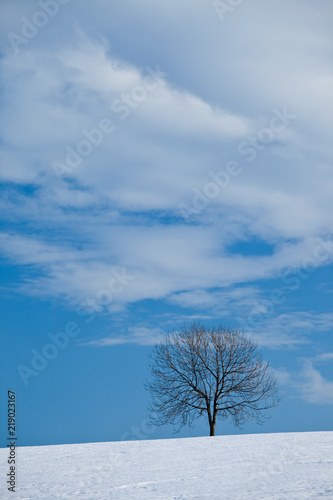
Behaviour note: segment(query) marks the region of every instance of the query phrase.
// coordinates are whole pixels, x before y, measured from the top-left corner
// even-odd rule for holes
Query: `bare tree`
[[[191,426],[194,420],[202,416],[207,416],[210,429],[210,436],[214,436],[217,417],[222,420],[231,417],[235,426],[239,426],[249,419],[254,417],[260,424],[267,418],[265,411],[277,405],[279,401],[275,380],[269,369],[269,365],[263,361],[256,344],[239,331],[222,327],[210,328],[194,323],[188,327],[184,326],[181,330],[168,335],[164,343],[155,345],[150,355],[150,371],[152,375],[152,381],[145,384],[146,389],[150,391],[152,398],[150,422],[156,425],[172,424],[179,429],[187,424]]]

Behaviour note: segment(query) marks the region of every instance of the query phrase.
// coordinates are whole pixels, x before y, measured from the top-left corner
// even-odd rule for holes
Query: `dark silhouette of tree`
[[[188,423],[190,427],[194,420],[202,416],[207,416],[210,429],[210,436],[214,436],[217,417],[222,420],[230,417],[237,427],[253,417],[260,424],[267,418],[266,411],[279,403],[275,379],[270,372],[268,364],[264,362],[256,344],[241,332],[223,327],[210,328],[194,323],[188,327],[184,326],[178,331],[167,335],[163,343],[155,345],[150,354],[150,371],[153,379],[145,384],[146,389],[150,391],[152,398],[150,422],[155,425],[173,424],[177,431]]]

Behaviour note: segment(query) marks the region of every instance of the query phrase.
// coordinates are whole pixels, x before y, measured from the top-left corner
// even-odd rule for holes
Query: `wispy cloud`
[[[300,398],[309,403],[318,405],[333,404],[333,380],[330,380],[324,377],[317,366],[327,362],[332,364],[333,358],[333,353],[325,353],[309,358],[302,358],[299,360],[302,366],[301,370],[298,372],[289,372],[284,368],[273,371],[278,381],[282,386],[286,385],[293,388],[295,392],[295,397]]]
[[[302,399],[312,404],[333,404],[333,380],[328,380],[320,373],[319,369],[315,366],[319,359],[313,358],[315,359],[303,359],[303,368],[298,379],[301,381],[295,383],[295,387],[299,392]],[[332,361],[333,356],[331,354],[330,358],[325,360],[326,361]],[[324,361],[324,358],[319,360]]]
[[[127,333],[119,335],[114,335],[107,337],[82,343],[82,345],[89,345],[99,347],[111,346],[123,344],[135,344],[145,346],[153,345],[160,342],[164,340],[165,336],[165,332],[160,328],[138,327],[130,327]]]

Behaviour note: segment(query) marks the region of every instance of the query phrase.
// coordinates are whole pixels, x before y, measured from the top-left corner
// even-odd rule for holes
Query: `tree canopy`
[[[198,417],[207,416],[211,436],[215,435],[216,420],[230,417],[235,425],[239,426],[252,418],[261,423],[267,418],[266,411],[279,403],[275,379],[270,371],[268,363],[264,362],[255,342],[245,336],[241,331],[227,328],[221,325],[216,328],[211,328],[194,323],[189,326],[184,326],[179,330],[167,335],[165,341],[154,346],[150,354],[150,371],[153,378],[144,385],[151,394],[152,400],[150,421],[155,425],[173,424],[177,430],[186,425],[191,425]]]

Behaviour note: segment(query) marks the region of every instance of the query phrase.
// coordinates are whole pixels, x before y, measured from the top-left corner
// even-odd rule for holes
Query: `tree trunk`
[[[210,419],[209,418],[210,431],[210,436],[215,436],[215,427],[217,415],[216,398],[216,396],[214,400],[213,417],[210,412],[210,415],[209,413]]]

